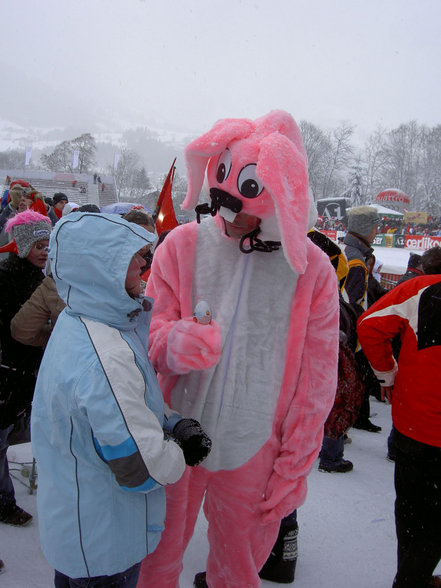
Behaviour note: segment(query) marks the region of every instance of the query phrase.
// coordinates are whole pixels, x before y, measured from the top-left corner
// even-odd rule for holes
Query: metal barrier
[[[402,274],[382,273],[381,274],[381,282],[380,282],[383,287],[388,290],[392,289],[397,283],[400,278],[401,278]]]
[[[37,487],[37,478],[38,478],[35,458],[33,458],[31,462],[20,462],[8,460],[9,468],[9,472],[12,477],[24,485],[29,489],[29,494],[33,494]]]

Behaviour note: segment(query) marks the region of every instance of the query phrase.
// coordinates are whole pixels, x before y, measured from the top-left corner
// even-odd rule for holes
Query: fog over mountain
[[[274,108],[285,108],[298,120],[308,120],[318,125],[335,126],[342,120],[349,120],[363,133],[371,132],[378,124],[390,128],[411,120],[430,125],[439,123],[440,79],[438,74],[441,43],[439,32],[441,4],[438,0],[334,0],[222,0],[155,1],[151,0],[79,0],[41,0],[37,3],[30,0],[3,0],[0,7],[3,25],[0,41],[0,73],[3,84],[0,96],[0,112],[3,119],[25,126],[40,127],[66,126],[76,133],[146,126],[197,135],[221,117],[257,117]]]

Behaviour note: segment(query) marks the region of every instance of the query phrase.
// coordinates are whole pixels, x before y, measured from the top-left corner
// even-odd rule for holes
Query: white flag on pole
[[[116,171],[119,161],[121,156],[120,153],[115,153],[114,156],[114,170]]]
[[[32,147],[31,146],[27,146],[25,150],[25,166],[27,166],[29,165],[32,151]]]
[[[75,150],[73,154],[73,169],[75,169],[78,167],[79,157],[79,150]]]

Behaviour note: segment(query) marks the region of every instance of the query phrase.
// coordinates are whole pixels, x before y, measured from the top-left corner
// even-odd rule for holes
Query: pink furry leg
[[[269,472],[256,471],[254,458],[249,463],[235,471],[222,471],[211,475],[205,496],[204,511],[209,522],[208,531],[210,550],[207,565],[207,583],[210,588],[256,588],[262,586],[258,573],[265,562],[276,539],[279,530],[280,520],[262,526],[262,514],[259,508],[267,483]]]
[[[158,546],[155,551],[143,560],[137,588],[150,588],[154,585],[166,588],[179,588],[179,577],[183,567],[183,555],[188,544],[191,539],[206,487],[207,471],[200,467],[194,468],[188,467],[180,480],[166,489],[167,499],[165,528]]]

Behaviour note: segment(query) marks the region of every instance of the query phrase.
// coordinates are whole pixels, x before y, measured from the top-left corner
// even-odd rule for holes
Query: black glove
[[[203,430],[198,421],[188,418],[184,418],[176,424],[173,430],[173,434],[177,443],[181,448],[183,452],[186,464],[190,466],[195,466],[201,463],[208,455],[211,449],[212,444],[210,439]]]

